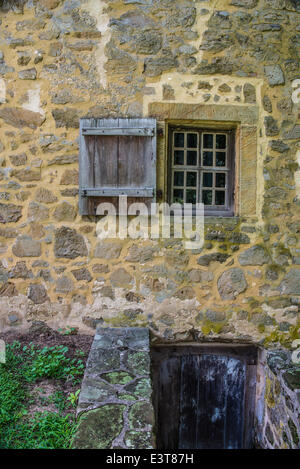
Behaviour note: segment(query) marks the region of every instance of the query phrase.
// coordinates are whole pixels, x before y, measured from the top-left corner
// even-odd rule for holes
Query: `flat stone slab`
[[[77,409],[78,425],[72,443],[72,448],[85,449],[109,449],[113,448],[136,449],[150,449],[154,447],[153,427],[154,423],[154,414],[152,402],[152,390],[150,374],[150,353],[149,332],[147,328],[104,328],[98,325],[88,359],[82,385]]]

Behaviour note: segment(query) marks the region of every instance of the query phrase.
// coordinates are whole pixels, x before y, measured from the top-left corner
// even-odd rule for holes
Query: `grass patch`
[[[36,413],[34,417],[29,419],[18,419],[6,429],[7,431],[2,435],[0,434],[1,441],[0,446],[1,449],[68,449],[75,427],[74,417],[70,415],[65,417],[53,412],[43,412],[39,413]]]
[[[46,347],[39,349],[33,345],[30,347],[25,346],[22,350],[24,354],[30,361],[30,366],[25,367],[25,379],[29,382],[34,382],[40,379],[45,378],[66,379],[70,379],[75,383],[79,381],[80,383],[84,368],[82,360],[74,358],[73,359],[67,358],[68,347],[61,346]]]
[[[68,357],[68,347],[61,345],[40,348],[33,344],[22,346],[20,342],[15,342],[6,346],[6,364],[0,364],[0,449],[64,449],[69,448],[71,438],[75,428],[75,410],[78,390],[84,371],[84,364],[82,358],[82,351],[77,353],[78,357]],[[43,395],[43,389],[45,382],[53,392],[49,395]],[[49,406],[53,408],[49,412]]]

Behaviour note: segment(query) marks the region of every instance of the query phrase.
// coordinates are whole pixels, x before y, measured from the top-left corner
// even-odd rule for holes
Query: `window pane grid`
[[[185,169],[181,171],[173,170],[172,201],[178,203],[190,203],[195,204],[198,200],[198,183],[199,171],[192,171]]]
[[[227,151],[227,135],[219,133],[206,133],[202,133],[201,158],[201,167],[209,167],[220,168],[220,167],[228,169],[226,166],[228,164]]]
[[[205,206],[218,209],[227,209],[228,201],[229,178],[230,174],[228,148],[228,136],[225,132],[177,130],[179,131],[173,131],[172,144],[172,184],[171,188],[172,192],[172,202],[189,203],[203,202]]]
[[[190,166],[194,168],[198,166],[199,156],[199,134],[194,132],[173,132],[173,149],[172,162],[173,166]]]
[[[226,205],[227,174],[223,172],[210,172],[202,171],[202,194],[201,201],[206,205],[218,206],[222,206]]]

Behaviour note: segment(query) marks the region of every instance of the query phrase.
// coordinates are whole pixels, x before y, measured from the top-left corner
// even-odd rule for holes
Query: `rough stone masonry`
[[[78,421],[78,426],[72,442],[72,447],[78,449],[104,449],[108,448],[145,449],[150,449],[154,447],[154,413],[151,398],[152,393],[150,375],[150,356],[149,331],[145,328],[99,328],[96,332],[89,357],[81,390],[77,409]]]
[[[300,78],[300,3],[294,0],[91,0],[2,0],[0,5],[0,327],[3,332],[12,328],[27,329],[33,320],[43,320],[54,328],[73,327],[92,334],[97,325],[112,327],[148,327],[156,340],[175,342],[212,340],[254,343],[266,348],[288,350],[299,336],[300,272],[299,234],[300,230],[300,105],[292,100],[293,82]],[[78,215],[78,163],[79,121],[81,117],[155,117],[158,124],[157,165],[157,189],[166,195],[167,122],[230,123],[237,125],[235,214],[233,218],[207,217],[205,225],[205,245],[201,251],[185,251],[181,240],[98,240],[96,234],[97,217]]]

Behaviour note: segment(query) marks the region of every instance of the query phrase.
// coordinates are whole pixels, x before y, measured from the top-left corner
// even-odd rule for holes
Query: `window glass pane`
[[[228,185],[231,175],[228,165],[230,161],[229,136],[227,130],[211,130],[195,129],[186,127],[181,129],[173,130],[172,161],[171,169],[172,171],[172,202],[181,204],[186,203],[196,204],[200,200],[205,205],[207,210],[211,206],[217,213],[229,208],[227,205],[231,197],[230,190],[231,185]]]
[[[198,135],[194,133],[191,133],[187,134],[187,147],[190,148],[197,148],[197,137]]]
[[[225,205],[225,191],[221,191],[217,190],[215,192],[215,205]]]
[[[225,187],[226,178],[226,174],[224,173],[216,173],[216,187]]]
[[[176,172],[178,171],[174,172],[174,186],[184,186],[184,172]]]
[[[206,148],[213,148],[213,134],[204,134],[203,137],[203,147]]]
[[[203,186],[206,187],[212,187],[213,185],[213,174],[211,173],[203,173]]]
[[[184,193],[183,189],[174,189],[173,192],[173,202],[176,203],[183,203],[183,193]]]
[[[219,135],[221,134],[217,135],[216,136],[216,149],[226,149],[226,136],[225,134]]]
[[[224,152],[216,152],[216,166],[222,167],[225,166],[226,162],[226,153]]]
[[[204,205],[212,205],[212,190],[203,190],[202,193],[202,201]]]
[[[191,187],[196,187],[197,183],[197,173],[195,172],[187,172],[186,186]]]
[[[213,152],[208,151],[204,151],[203,154],[203,166],[212,166],[213,164]]]
[[[195,151],[187,151],[187,165],[197,165],[197,152]]]
[[[186,203],[189,203],[196,204],[196,190],[187,189],[186,192]]]
[[[184,133],[174,133],[174,146],[177,147],[184,147]]]
[[[183,165],[184,163],[184,151],[179,150],[175,150],[174,153],[174,164],[177,165]]]

